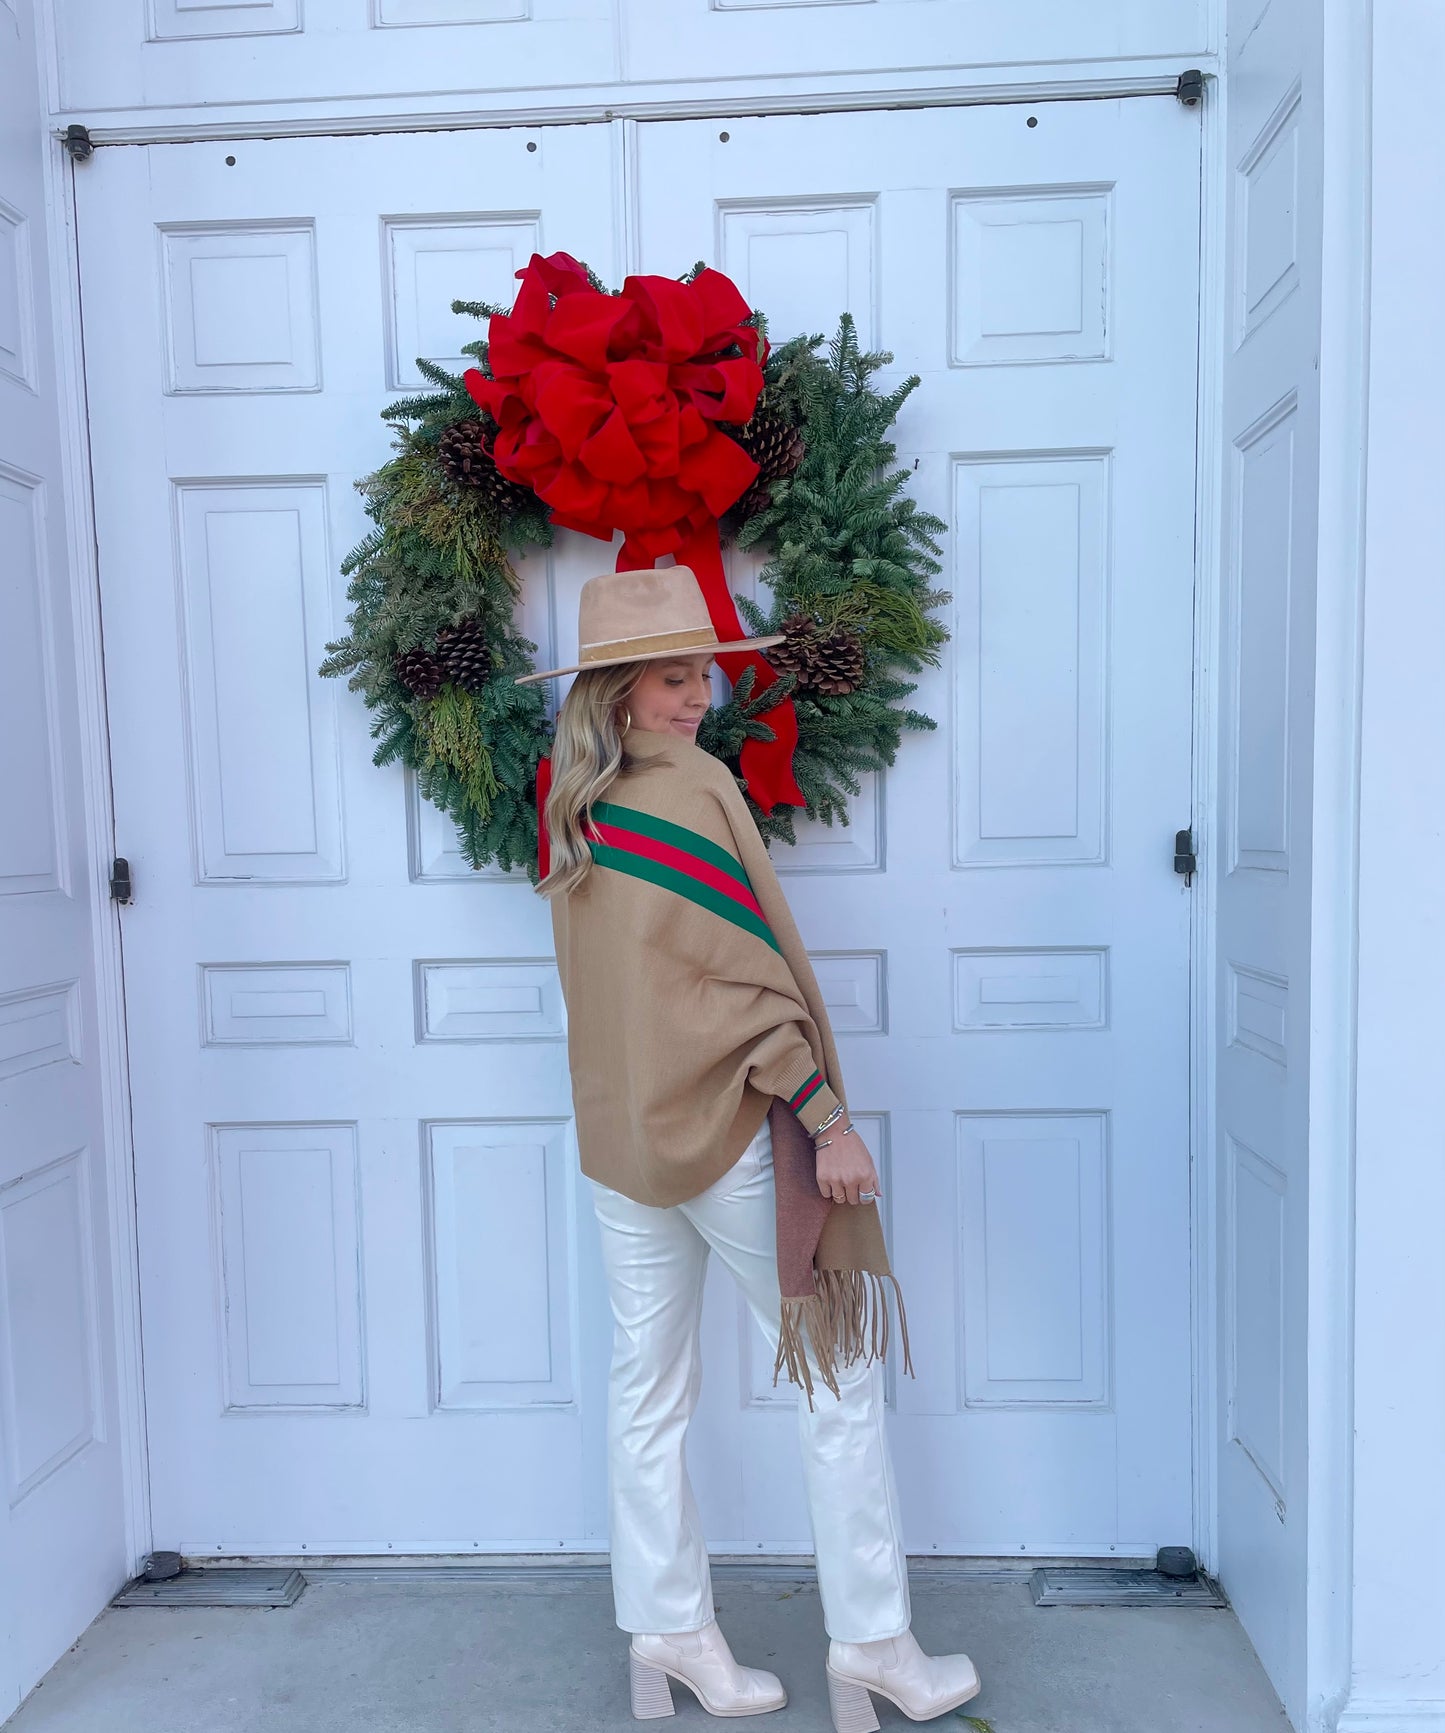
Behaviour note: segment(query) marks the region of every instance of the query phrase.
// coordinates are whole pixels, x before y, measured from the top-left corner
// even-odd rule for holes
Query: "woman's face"
[[[622,701],[634,727],[655,732],[672,732],[692,739],[711,702],[710,672],[713,659],[710,653],[698,652],[643,663],[637,680]]]

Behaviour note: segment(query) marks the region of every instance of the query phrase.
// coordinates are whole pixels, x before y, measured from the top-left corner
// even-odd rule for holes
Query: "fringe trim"
[[[814,1386],[809,1359],[835,1397],[841,1398],[835,1371],[839,1355],[845,1367],[862,1357],[865,1363],[886,1359],[890,1338],[890,1318],[883,1283],[893,1286],[902,1341],[904,1371],[914,1377],[902,1292],[892,1272],[881,1275],[859,1269],[814,1269],[814,1274],[815,1293],[807,1297],[784,1297],[773,1381],[775,1388],[784,1365],[792,1382],[802,1386],[812,1411]]]

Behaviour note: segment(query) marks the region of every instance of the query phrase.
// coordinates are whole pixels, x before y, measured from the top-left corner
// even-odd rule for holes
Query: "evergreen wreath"
[[[706,714],[696,742],[730,766],[765,839],[795,843],[793,807],[763,812],[737,767],[745,739],[772,739],[765,712],[791,695],[799,727],[792,767],[811,819],[848,822],[847,798],[861,792],[860,775],[893,764],[904,731],[935,728],[933,718],[902,703],[916,688],[905,676],[937,663],[948,630],[929,614],[952,598],[933,586],[944,523],[910,498],[887,431],[920,379],[913,374],[884,394],[871,381],[893,355],[861,350],[853,318],[845,312],[824,356],[822,335],[798,336],[767,353],[757,406],[745,424],[719,426],[759,465],[755,482],[720,521],[723,540],[768,552],[759,576],[772,592],[770,606],[736,595],[738,612],[753,635],[783,632],[787,639],[764,653],[781,678],[754,699],[752,669],[745,669],[727,701]],[[328,646],[322,675],[345,676],[373,712],[374,763],[410,765],[422,795],[452,816],[468,864],[537,873],[536,767],[550,748],[551,726],[542,684],[518,686],[515,677],[534,670],[537,646],[519,634],[514,617],[520,586],[508,550],[551,543],[555,531],[545,501],[499,472],[490,452],[498,425],[473,402],[460,377],[422,358],[416,363],[433,391],[392,403],[382,414],[393,433],[394,457],[357,483],[373,528],[345,560],[350,632]],[[486,303],[453,301],[453,312],[483,319],[508,310]],[[489,379],[488,342],[481,338],[462,347]],[[746,322],[766,336],[765,316],[756,310]],[[706,267],[700,262],[680,280],[688,284]],[[610,292],[587,270],[593,289]]]

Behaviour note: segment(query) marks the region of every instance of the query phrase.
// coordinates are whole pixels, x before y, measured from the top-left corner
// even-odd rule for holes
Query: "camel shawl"
[[[907,1371],[912,1372],[902,1295],[890,1266],[877,1204],[836,1204],[818,1192],[812,1132],[844,1097],[839,1060],[818,983],[762,838],[733,776],[724,764],[684,736],[632,728],[626,733],[624,766],[589,812],[593,866],[573,891],[550,899],[558,965],[568,1016],[568,1052],[582,1174],[640,1203],[665,1208],[697,1196],[734,1165],[767,1116],[772,1132],[781,1323],[773,1383],[781,1369],[813,1399],[805,1336],[820,1376],[837,1397],[836,1363],[886,1358],[890,1333],[885,1284],[893,1287]]]

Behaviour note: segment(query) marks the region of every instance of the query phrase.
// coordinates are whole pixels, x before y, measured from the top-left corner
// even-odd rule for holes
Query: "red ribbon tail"
[[[551,783],[551,760],[549,756],[539,758],[536,775],[536,799],[538,826],[538,865],[540,878],[545,878],[550,870],[550,847],[545,818],[545,806]]]
[[[776,736],[770,741],[748,738],[741,749],[740,766],[750,794],[766,814],[778,804],[806,807],[806,800],[794,777],[793,757],[800,733],[792,697],[785,697],[760,715]],[[716,520],[709,520],[689,535],[675,555],[678,562],[694,570],[707,603],[710,619],[721,643],[747,637],[727,583]],[[724,653],[716,658],[734,686],[746,667],[754,670],[753,697],[765,692],[780,679],[775,669],[759,651],[753,650]]]

